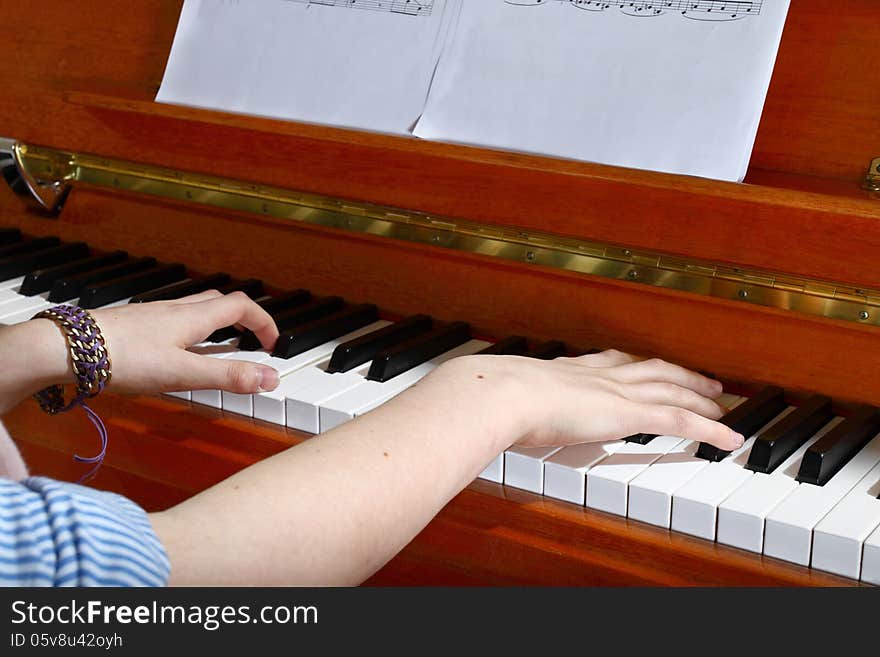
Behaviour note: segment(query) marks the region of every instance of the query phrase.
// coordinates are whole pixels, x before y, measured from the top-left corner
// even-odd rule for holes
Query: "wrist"
[[[0,334],[0,357],[4,362],[5,376],[0,384],[0,410],[7,410],[26,397],[50,385],[74,383],[74,379],[65,338],[57,326],[49,319],[37,319],[4,328]]]
[[[471,417],[471,421],[484,421],[488,423],[483,434],[489,436],[494,454],[500,453],[521,440],[532,432],[536,416],[530,409],[531,405],[527,387],[522,379],[522,372],[515,368],[510,357],[473,355],[458,358],[441,365],[431,376],[455,393],[457,405],[463,415]]]
[[[74,383],[75,379],[71,365],[70,356],[65,336],[56,324],[49,319],[41,318],[21,323],[9,328],[13,335],[12,343],[17,345],[18,352],[28,365],[27,372],[23,372],[23,379],[28,381],[37,390],[49,385]]]

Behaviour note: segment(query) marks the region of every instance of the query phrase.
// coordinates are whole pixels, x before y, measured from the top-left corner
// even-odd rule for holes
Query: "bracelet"
[[[97,396],[109,382],[111,377],[111,364],[102,333],[91,314],[82,308],[70,305],[59,305],[36,314],[32,319],[50,319],[59,326],[67,340],[72,369],[76,380],[76,397],[65,405],[63,385],[53,385],[33,394],[43,411],[51,415],[67,411],[76,406],[81,406],[97,429],[101,440],[101,452],[93,457],[74,456],[75,460],[86,463],[97,463],[96,467],[80,480],[94,476],[104,459],[107,443],[107,431],[101,419],[85,403],[87,399]]]

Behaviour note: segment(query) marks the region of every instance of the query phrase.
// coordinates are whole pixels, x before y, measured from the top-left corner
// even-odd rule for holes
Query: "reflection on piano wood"
[[[749,398],[728,393],[721,403],[731,410],[721,421],[749,439],[733,454],[672,436],[635,436],[615,442],[555,448],[513,448],[498,457],[480,476],[484,479],[693,536],[880,585],[880,408],[862,407],[845,419],[834,414],[830,398],[815,394],[797,407],[788,405],[783,389],[770,385]],[[253,334],[228,327],[193,349],[214,358],[247,360],[272,365],[283,379],[273,392],[246,395],[215,391],[182,391],[171,396],[308,434],[325,432],[374,409],[411,386],[444,361],[467,354],[504,354],[546,359],[567,355],[566,345],[557,339],[536,344],[519,335],[492,342],[474,338],[466,322],[439,322],[424,313],[393,321],[381,320],[374,304],[348,303],[339,296],[317,297],[302,289],[267,294],[258,279],[235,280],[226,272],[194,276],[181,264],[163,264],[153,257],[129,257],[124,251],[91,254],[84,243],[63,243],[55,237],[25,239],[16,229],[0,229],[0,325],[15,324],[58,302],[73,302],[87,308],[106,308],[124,304],[177,298],[213,288],[246,292],[273,316],[282,334],[272,353],[263,350]]]

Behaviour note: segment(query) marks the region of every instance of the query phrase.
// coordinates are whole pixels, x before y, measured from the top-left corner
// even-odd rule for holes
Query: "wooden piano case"
[[[847,402],[880,403],[880,203],[869,165],[880,156],[880,69],[873,63],[880,38],[880,7],[875,0],[793,0],[746,184],[728,183],[214,112],[153,103],[176,28],[181,0],[106,1],[77,3],[4,3],[0,11],[7,56],[0,73],[0,133],[32,148],[92,157],[93,173],[106,161],[251,185],[256,198],[271,198],[267,190],[297,190],[357,217],[376,205],[386,221],[423,221],[409,239],[282,216],[267,206],[216,207],[179,187],[179,198],[145,193],[113,175],[78,179],[55,219],[27,209],[5,188],[0,191],[0,225],[21,227],[28,234],[87,240],[96,249],[122,248],[185,263],[195,271],[222,271],[261,278],[274,287],[300,286],[376,303],[389,318],[419,311],[470,322],[480,336],[499,338],[516,331],[539,339],[563,339],[574,349],[616,347],[710,371],[734,386],[781,384],[794,396],[818,391]],[[403,552],[369,581],[375,584],[515,584],[826,585],[852,582],[478,480],[458,496]],[[106,396],[97,405],[111,432],[109,456],[94,485],[122,492],[151,509],[167,507],[251,463],[307,438],[292,431],[166,398]],[[29,401],[3,418],[35,471],[72,480],[82,474],[69,455],[92,444],[92,428],[78,415],[48,419]],[[468,238],[506,243],[504,251],[456,248]]]

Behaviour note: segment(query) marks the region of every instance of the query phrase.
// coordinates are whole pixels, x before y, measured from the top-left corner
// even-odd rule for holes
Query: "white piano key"
[[[18,291],[24,281],[24,276],[17,277],[0,282],[0,290],[13,290]]]
[[[0,323],[6,325],[10,325],[30,319],[32,315],[43,309],[43,307],[51,307],[58,304],[52,304],[47,301],[45,293],[44,295],[26,296],[20,295],[20,298],[0,306]],[[26,314],[30,311],[30,315]],[[27,315],[22,319],[21,317]]]
[[[283,426],[286,424],[286,398],[289,388],[291,388],[290,383],[286,378],[282,378],[278,386],[275,390],[256,395],[253,401],[253,417],[264,421],[269,422]]]
[[[320,385],[329,377],[341,377],[345,380],[350,380],[358,382],[362,380],[363,372],[362,368],[344,373],[330,374],[325,371],[330,359],[326,359],[321,362],[305,366],[290,373],[283,377],[279,385],[275,390],[258,395],[254,402],[254,409],[255,417],[278,424],[288,425],[287,405],[290,398],[294,398],[300,390],[307,390]]]
[[[865,542],[862,558],[862,565],[861,580],[866,583],[880,586],[880,528],[877,528]]]
[[[10,288],[4,289],[0,288],[0,306],[23,299],[30,298],[19,293],[17,288]]]
[[[326,376],[332,376],[324,371],[333,352],[340,344],[388,326],[392,323],[384,320],[375,322],[327,343],[321,345],[289,359],[272,358],[268,363],[277,370],[281,379],[278,387],[274,390],[255,395],[253,402],[253,417],[280,425],[287,425],[286,400],[294,391],[301,388],[303,384],[297,381],[297,377],[291,377],[290,375],[320,363],[320,372],[312,372],[319,379]]]
[[[514,447],[504,452],[504,484],[510,486],[530,491],[539,494],[543,493],[544,487],[544,464],[546,459],[559,451],[561,447]]]
[[[478,478],[495,482],[496,483],[503,483],[504,463],[504,454],[502,453],[495,457],[478,476]]]
[[[21,302],[17,302],[4,306],[0,306],[0,325],[10,326],[28,321],[36,314],[42,311],[55,306],[56,304],[48,302],[37,297],[32,297],[27,303]],[[13,306],[15,308],[13,312],[6,313],[3,311]]]
[[[630,482],[627,514],[630,518],[662,527],[669,528],[671,523],[673,500],[673,494],[705,468],[710,462],[695,456],[699,446],[698,442],[684,440],[656,461]],[[746,399],[726,393],[718,401],[724,406],[732,410]]]
[[[480,340],[471,340],[385,382],[365,380],[362,384],[334,398],[320,408],[320,432],[327,431],[371,410],[399,394],[416,383],[442,363],[457,357],[473,354],[487,347],[490,343]]]
[[[323,372],[323,377],[319,374],[310,385],[290,391],[287,395],[285,408],[286,416],[286,425],[291,428],[316,434],[321,432],[320,417],[320,409],[323,404],[329,403],[339,396],[365,383],[370,363],[366,363],[358,368],[344,373],[331,373]],[[318,368],[323,370],[326,364]]]
[[[567,446],[552,455],[544,461],[544,495],[582,505],[585,501],[586,487],[586,474],[589,469],[626,444],[622,440],[617,441],[585,443]]]
[[[592,508],[623,516],[627,515],[629,483],[658,459],[683,442],[680,437],[668,436],[658,436],[645,445],[634,443],[627,443],[589,470],[586,474],[586,506]]]
[[[812,567],[818,569],[858,580],[861,573],[863,546],[865,541],[880,524],[880,501],[877,497],[880,492],[880,462],[816,525],[813,534],[813,542]]]
[[[716,540],[721,543],[758,553],[763,552],[765,519],[768,514],[800,485],[795,478],[804,454],[810,446],[843,421],[839,416],[831,421],[771,473],[757,473],[745,484],[738,489],[719,506],[717,535]]]
[[[744,467],[757,436],[794,411],[794,407],[789,407],[764,426],[754,435],[748,438],[741,448],[732,452],[720,462],[713,462],[674,493],[673,499],[671,529],[714,541],[716,535],[718,506],[729,496],[750,479],[755,473]]]
[[[810,565],[813,529],[832,508],[880,461],[880,436],[877,436],[836,473],[824,486],[801,484],[766,517],[765,528],[764,554],[806,566]]]

